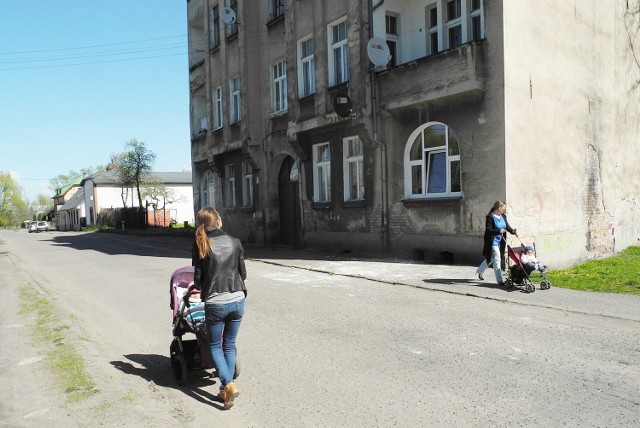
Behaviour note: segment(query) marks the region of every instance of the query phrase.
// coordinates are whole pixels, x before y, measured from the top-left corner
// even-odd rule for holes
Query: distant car
[[[36,224],[36,232],[50,231],[49,230],[49,226],[47,222],[45,221],[38,221]]]
[[[35,221],[31,221],[28,226],[27,225],[29,234],[30,233],[33,232],[37,232],[37,222]]]

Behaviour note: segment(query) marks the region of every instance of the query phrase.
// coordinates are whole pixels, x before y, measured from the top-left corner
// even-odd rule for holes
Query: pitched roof
[[[188,185],[192,184],[192,173],[189,171],[185,172],[152,172],[151,174],[157,178],[166,185],[175,184],[183,184]],[[111,169],[113,170],[99,172],[87,178],[83,181],[90,179],[98,186],[102,185],[105,186],[117,186],[119,179],[116,169]]]
[[[74,209],[78,207],[84,203],[84,188],[80,188],[68,201],[66,201],[64,205],[58,209],[59,212]]]
[[[65,195],[70,189],[74,187],[78,187],[83,181],[84,180],[82,177],[78,177],[68,182],[63,186],[55,190],[55,194],[52,198],[52,199],[62,195]]]

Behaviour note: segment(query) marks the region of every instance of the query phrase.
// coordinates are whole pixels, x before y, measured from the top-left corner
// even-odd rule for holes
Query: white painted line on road
[[[32,357],[24,359],[18,362],[18,366],[22,366],[32,364],[40,361],[44,358],[41,356],[37,356],[39,357]]]
[[[34,417],[43,415],[49,412],[51,410],[47,408],[46,409],[42,409],[37,411],[28,413],[29,414],[24,415],[23,419],[28,419]]]

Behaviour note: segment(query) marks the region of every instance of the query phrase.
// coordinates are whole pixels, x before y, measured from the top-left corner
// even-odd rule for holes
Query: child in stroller
[[[534,270],[538,270],[543,279],[539,287],[544,290],[549,289],[551,285],[550,281],[545,277],[546,266],[539,264],[534,254],[533,247],[526,246],[522,242],[520,247],[513,247],[507,244],[508,262],[508,277],[505,284],[509,287],[517,285],[523,285],[526,293],[535,292],[535,285],[529,276]]]
[[[528,245],[524,247],[524,252],[521,256],[521,261],[526,270],[530,272],[536,270],[540,272],[544,272],[547,267],[538,262],[536,255],[534,254],[534,250],[532,246]]]
[[[171,365],[174,378],[179,385],[186,384],[189,371],[214,368],[213,360],[210,353],[208,336],[205,321],[204,303],[200,301],[200,296],[196,289],[192,291],[188,297],[190,305],[184,305],[185,294],[192,288],[194,281],[194,266],[185,266],[175,270],[172,274],[170,282],[170,306],[173,312],[173,321],[172,325],[173,339],[170,347]],[[234,378],[238,378],[240,365],[237,356]],[[185,333],[194,335],[196,339],[184,340]]]

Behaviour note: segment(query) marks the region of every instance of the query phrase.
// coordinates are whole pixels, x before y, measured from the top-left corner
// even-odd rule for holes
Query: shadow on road
[[[129,354],[123,356],[127,361],[111,361],[110,363],[116,368],[124,373],[131,375],[138,376],[147,381],[161,387],[173,388],[200,402],[207,404],[222,410],[224,409],[222,401],[218,399],[217,395],[218,389],[215,385],[217,383],[209,372],[202,370],[189,372],[188,379],[188,384],[183,386],[177,385],[173,377],[171,369],[171,362],[169,357],[153,354]],[[214,391],[214,394],[208,391]]]
[[[191,258],[191,246],[193,241],[191,237],[163,236],[135,236],[122,234],[108,233],[85,233],[81,234],[57,234],[50,239],[56,246],[63,246],[82,251],[87,250],[96,251],[111,255],[124,254],[157,257],[180,258]]]
[[[507,292],[527,292],[522,288],[515,286],[510,288],[500,287],[497,283],[487,282],[481,282],[475,279],[463,278],[464,279],[456,278],[435,278],[431,279],[424,279],[423,282],[428,283],[436,284],[455,285],[467,285],[475,287],[492,289],[501,290]]]

